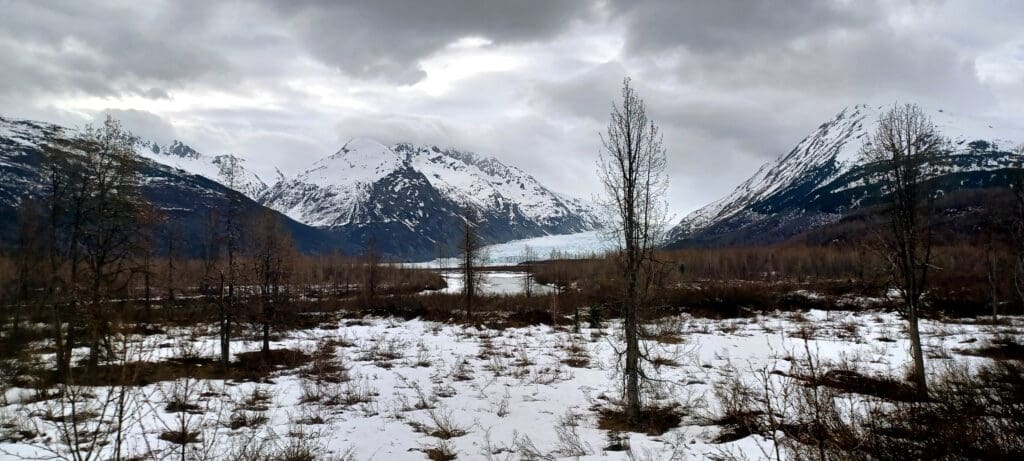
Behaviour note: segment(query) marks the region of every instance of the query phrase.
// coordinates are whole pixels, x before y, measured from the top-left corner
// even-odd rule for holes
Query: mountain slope
[[[367,242],[372,238],[385,251],[420,259],[436,257],[439,252],[451,252],[457,239],[465,210],[471,209],[477,218],[480,234],[485,243],[498,243],[510,240],[544,235],[574,233],[593,229],[598,224],[593,211],[584,202],[566,198],[546,188],[529,175],[494,159],[456,150],[400,144],[389,147],[372,140],[356,138],[350,141],[334,154],[319,160],[296,177],[282,180],[266,190],[259,199],[262,203],[308,225],[331,229],[359,242]]]
[[[178,140],[164,146],[139,138],[135,147],[142,160],[144,194],[189,232],[189,241],[194,241],[203,219],[232,189],[247,197],[246,206],[253,210],[266,206],[287,216],[301,247],[310,251],[363,252],[367,244],[373,242],[382,254],[402,260],[425,260],[454,252],[466,209],[471,209],[478,222],[478,232],[484,243],[498,243],[518,239],[591,230],[598,224],[589,204],[554,193],[526,173],[490,158],[450,149],[427,148],[404,144],[389,147],[365,138],[352,140],[336,153],[314,163],[304,173],[292,178],[280,177],[275,185],[267,186],[258,176],[246,170],[241,159],[226,155],[212,156],[200,153]],[[15,209],[20,198],[40,188],[40,146],[48,136],[73,136],[75,131],[46,123],[0,118],[0,227],[9,236],[15,225]],[[234,177],[228,174],[229,164],[236,164]]]
[[[866,137],[874,127],[883,108],[859,105],[845,109],[801,141],[794,149],[762,167],[727,196],[688,215],[670,231],[668,241],[672,247],[760,244],[780,241],[809,229],[835,222],[853,209],[878,203],[884,196],[872,173],[874,168],[858,155]],[[1010,173],[1020,166],[1018,156],[1006,150],[1015,144],[1005,139],[993,127],[938,111],[930,114],[939,131],[951,140],[954,152],[929,167],[929,187],[944,191],[1005,185],[1009,183]]]
[[[251,199],[255,200],[269,187],[256,174],[244,168],[244,159],[229,155],[220,155],[212,156],[197,152],[191,147],[176,140],[170,144],[162,147],[155,142],[139,140],[139,146],[137,150],[140,155],[153,161],[179,169],[191,174],[205,177],[242,193]],[[232,162],[235,166],[234,177],[230,175]]]
[[[239,194],[216,181],[141,157],[139,167],[141,194],[167,218],[156,238],[164,240],[168,228],[173,227],[180,240],[176,245],[178,251],[195,256],[200,254],[212,211],[223,208],[230,194]],[[49,137],[71,137],[75,132],[56,125],[25,120],[0,118],[0,240],[11,241],[17,231],[17,207],[23,197],[37,196],[44,187],[42,147]],[[359,249],[332,232],[311,227],[280,216],[285,226],[291,233],[299,249],[306,252],[325,252],[338,249],[353,252]],[[239,197],[240,215],[247,216],[266,208],[243,196]],[[162,243],[157,242],[158,249],[163,247]]]

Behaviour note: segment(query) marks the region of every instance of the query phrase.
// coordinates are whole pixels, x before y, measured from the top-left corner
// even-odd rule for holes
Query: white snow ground
[[[333,342],[336,356],[350,366],[351,382],[338,385],[350,392],[373,394],[369,402],[331,406],[315,402],[303,403],[303,390],[311,384],[294,370],[279,373],[268,383],[205,381],[199,403],[206,413],[191,416],[201,432],[202,448],[223,457],[239,447],[262,443],[285,444],[298,440],[317,444],[333,454],[349,453],[357,460],[426,460],[425,449],[438,446],[439,439],[428,434],[445,418],[466,433],[447,441],[460,459],[520,459],[525,450],[553,459],[633,459],[629,453],[608,450],[610,433],[596,427],[595,409],[618,395],[614,370],[617,323],[575,334],[567,327],[534,326],[500,331],[422,321],[370,318],[288,333],[271,346],[311,351],[318,345]],[[902,339],[904,324],[894,313],[813,311],[802,314],[779,314],[732,320],[705,320],[680,315],[659,327],[676,331],[684,341],[680,344],[651,343],[655,354],[673,358],[678,364],[660,367],[659,374],[670,383],[664,400],[680,402],[690,413],[681,426],[661,436],[627,434],[630,450],[637,459],[710,459],[730,454],[758,460],[770,443],[757,435],[724,444],[711,443],[720,429],[707,421],[720,411],[712,389],[734,369],[752,379],[756,370],[789,369],[787,358],[803,356],[804,344],[796,338],[798,330],[812,337],[807,346],[824,361],[845,359],[869,370],[901,377],[908,358],[908,342]],[[7,389],[0,413],[0,440],[16,429],[35,426],[45,434],[21,442],[0,442],[0,457],[44,455],[46,450],[61,450],[53,425],[45,420],[50,403],[33,401],[34,393],[24,389]],[[956,350],[1005,334],[1019,335],[1024,318],[1009,318],[1002,326],[925,321],[922,326],[929,371],[936,372],[952,361],[977,364],[988,359],[960,355]],[[164,411],[170,384],[143,386],[131,401],[139,410],[128,429],[125,452],[167,456],[173,445],[158,438],[175,416]],[[217,343],[212,326],[137,339],[143,353],[153,358],[173,356],[188,348],[213,357]],[[232,410],[223,395],[246,396],[259,387],[271,397],[263,411],[267,424],[230,430],[217,422]],[[590,363],[577,369],[564,364],[571,344],[582,345]],[[257,350],[255,341],[237,341],[234,351]],[[576,435],[584,456],[567,450]]]

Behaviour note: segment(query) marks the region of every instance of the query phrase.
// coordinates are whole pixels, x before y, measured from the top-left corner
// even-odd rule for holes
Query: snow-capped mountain
[[[142,159],[144,190],[154,205],[189,223],[186,227],[196,232],[206,215],[202,210],[214,208],[231,188],[252,200],[251,207],[267,206],[286,215],[299,238],[316,238],[299,242],[299,247],[360,253],[371,240],[383,254],[402,259],[423,260],[453,252],[466,210],[471,208],[478,221],[479,234],[485,243],[499,243],[518,239],[591,230],[598,226],[595,214],[587,203],[557,194],[526,173],[494,159],[452,149],[418,147],[408,144],[386,146],[368,139],[351,140],[336,153],[318,161],[293,179],[282,176],[270,187],[255,174],[245,169],[243,160],[226,155],[206,155],[177,140],[163,146],[149,140],[136,139],[136,150]],[[41,147],[49,137],[72,137],[77,131],[39,121],[0,119],[0,224],[12,230],[18,201],[41,187]],[[234,179],[228,173],[228,164],[236,163]]]
[[[883,195],[876,181],[872,181],[871,166],[860,154],[866,138],[874,129],[880,114],[889,107],[859,105],[846,108],[802,140],[791,151],[764,165],[750,178],[739,185],[732,193],[686,216],[670,231],[668,241],[672,246],[764,243],[782,240],[810,228],[834,222],[855,208],[877,203]],[[937,110],[928,114],[942,135],[950,140],[954,151],[928,167],[930,181],[938,189],[978,188],[1009,183],[1008,171],[1020,166],[1018,156],[1009,151],[1016,143],[1006,138],[1024,139],[1019,133],[1009,134],[983,123]]]
[[[209,219],[227,204],[229,194],[238,194],[214,179],[194,172],[209,165],[216,165],[217,157],[206,157],[177,142],[170,154],[157,153],[152,150],[140,157],[138,169],[142,194],[163,217],[155,230],[158,248],[165,248],[159,241],[169,238],[182,239],[174,245],[178,251],[199,255],[208,232]],[[27,197],[37,197],[45,188],[46,180],[43,168],[43,147],[55,140],[69,139],[77,134],[75,130],[48,123],[0,117],[0,240],[11,239],[17,233],[18,225],[17,214],[20,201]],[[282,222],[291,233],[300,249],[309,252],[342,250],[349,252],[358,251],[358,247],[351,245],[332,232],[310,227],[281,215]],[[238,204],[241,216],[250,216],[267,208],[246,197],[240,197]],[[192,159],[192,163],[176,164],[167,160]],[[145,154],[139,147],[150,143],[139,140],[136,151]],[[64,150],[63,155],[81,155],[72,150]]]
[[[259,176],[244,167],[245,160],[231,155],[209,155],[198,152],[191,147],[176,140],[165,146],[161,146],[155,142],[140,139],[138,151],[141,156],[152,160],[184,171],[188,173],[205,177],[242,193],[255,201],[268,187]],[[234,165],[234,178],[231,174],[232,161]]]
[[[472,209],[480,223],[481,236],[490,244],[520,238],[587,231],[596,227],[597,221],[591,207],[581,201],[564,197],[546,188],[530,175],[494,159],[456,150],[400,144],[387,146],[373,140],[358,138],[348,142],[334,154],[319,160],[295,177],[279,181],[261,195],[260,202],[304,224],[347,232],[358,231],[377,240],[401,240],[418,247],[423,255],[436,255],[439,247],[450,247],[456,238],[466,209]],[[369,228],[380,228],[381,232],[369,232]]]

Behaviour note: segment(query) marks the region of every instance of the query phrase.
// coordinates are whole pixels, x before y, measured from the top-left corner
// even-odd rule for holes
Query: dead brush
[[[345,406],[349,406],[372,403],[379,394],[376,388],[371,385],[369,379],[365,377],[361,377],[341,384],[341,389],[335,404]]]
[[[588,366],[590,362],[590,356],[587,344],[581,335],[571,335],[568,340],[563,343],[562,347],[567,356],[561,361],[566,365],[577,368],[583,368]]]
[[[452,445],[446,440],[442,439],[437,441],[437,443],[432,446],[425,447],[422,449],[427,456],[428,459],[432,461],[451,461],[457,459],[457,453]]]
[[[593,450],[589,443],[584,442],[580,435],[579,428],[584,419],[583,415],[575,412],[570,410],[560,417],[555,429],[558,439],[558,443],[556,451],[560,456],[565,457],[577,458],[591,454]]]
[[[328,406],[337,405],[340,399],[341,392],[341,388],[339,384],[325,381],[319,381],[301,380],[300,385],[299,404],[314,403],[320,403]]]
[[[351,366],[346,363],[342,357],[336,354],[336,350],[334,345],[328,342],[323,342],[317,345],[317,348],[312,355],[312,359],[309,365],[305,367],[301,374],[304,377],[312,379],[318,382],[324,382],[339,383],[349,381],[351,378],[350,374]]]
[[[861,329],[863,326],[861,322],[851,316],[837,323],[836,328],[840,337],[847,339],[852,339],[858,341],[858,342],[862,340],[861,335]]]
[[[878,459],[1021,459],[1024,454],[1024,367],[1019,362],[1004,361],[985,365],[974,371],[963,365],[949,364],[930,384],[930,402],[899,402],[873,406],[868,409],[870,424],[864,424],[863,449]]]
[[[511,396],[507,387],[506,386],[504,394],[500,400],[496,404],[494,409],[495,413],[498,417],[503,418],[510,414],[510,404]]]
[[[274,396],[269,387],[259,386],[254,386],[246,396],[244,402],[245,408],[252,411],[267,411],[269,405],[273,400]]]
[[[687,330],[687,323],[680,315],[667,315],[660,318],[652,325],[644,325],[641,331],[641,338],[652,340],[665,344],[679,344],[684,342],[685,333]]]
[[[496,351],[495,346],[493,340],[489,337],[485,338],[482,338],[479,344],[479,351],[477,357],[480,359],[486,360],[492,356],[496,355]]]
[[[499,356],[491,356],[486,364],[484,364],[484,369],[490,372],[497,377],[505,376],[509,374],[510,365],[506,358]]]
[[[437,398],[433,396],[428,396],[424,391],[418,382],[409,379],[403,375],[399,374],[395,374],[402,386],[413,390],[415,395],[416,401],[413,405],[404,405],[406,406],[402,409],[406,411],[416,410],[433,409]]]
[[[456,423],[452,418],[452,411],[447,409],[440,409],[435,408],[427,410],[428,421],[422,421],[410,420],[408,423],[413,429],[424,434],[444,440],[461,437],[469,433],[467,428]]]
[[[422,367],[426,368],[431,366],[431,362],[430,351],[426,345],[422,340],[417,343],[417,352],[416,357],[412,360],[412,365],[418,367]]]
[[[472,366],[465,357],[458,357],[452,367],[449,375],[457,381],[469,381],[473,380],[473,373]]]
[[[255,386],[247,392],[238,392],[228,395],[228,402],[231,410],[226,414],[227,419],[221,424],[233,430],[241,428],[252,428],[265,425],[269,420],[267,413],[273,400],[273,396],[267,387]]]
[[[455,388],[448,384],[444,383],[440,383],[432,386],[432,394],[440,398],[449,398],[453,397],[458,394]]]
[[[816,324],[805,319],[805,320],[798,323],[795,328],[791,330],[789,334],[790,336],[804,340],[808,340],[816,338],[821,328]]]
[[[656,371],[663,367],[678,367],[679,363],[677,359],[670,355],[659,355],[661,354],[648,357],[648,362]]]
[[[4,421],[0,426],[0,443],[19,443],[34,439],[39,434],[39,430],[32,421],[20,414],[12,414],[5,411],[0,413],[0,420]]]
[[[550,385],[559,382],[567,380],[572,378],[573,374],[570,372],[559,363],[556,363],[551,365],[536,367],[532,372],[521,378],[532,384]]]
[[[388,369],[392,367],[392,361],[400,359],[404,357],[404,352],[409,346],[406,342],[394,338],[390,338],[385,335],[380,335],[370,338],[361,344],[359,350],[359,360],[363,361],[372,362],[380,368]]]
[[[723,333],[730,335],[736,334],[741,328],[741,323],[735,320],[721,320],[717,325],[718,330]]]
[[[722,369],[725,378],[714,385],[712,391],[719,404],[720,414],[707,417],[710,423],[721,427],[719,434],[713,439],[713,443],[725,443],[744,438],[754,433],[760,433],[762,429],[760,404],[755,401],[757,391],[752,385],[744,381],[741,375],[730,361]]]
[[[527,367],[534,364],[534,363],[531,357],[526,342],[521,341],[516,344],[514,351],[515,355],[514,356],[515,360],[513,364],[519,367]]]

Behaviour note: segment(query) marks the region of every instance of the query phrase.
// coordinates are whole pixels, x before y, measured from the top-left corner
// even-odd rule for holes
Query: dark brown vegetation
[[[1024,369],[1019,361],[998,361],[973,371],[953,364],[929,384],[929,398],[921,399],[915,387],[905,382],[858,372],[848,364],[828,365],[809,359],[796,365],[798,372],[788,375],[775,371],[760,374],[761,384],[752,385],[735,380],[719,384],[715,390],[725,412],[713,421],[723,427],[717,443],[740,439],[750,434],[760,434],[774,442],[775,448],[763,452],[766,458],[779,460],[781,452],[798,459],[1020,459],[1024,454]],[[848,402],[859,402],[853,414]]]

